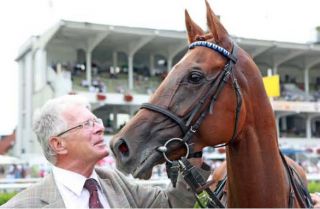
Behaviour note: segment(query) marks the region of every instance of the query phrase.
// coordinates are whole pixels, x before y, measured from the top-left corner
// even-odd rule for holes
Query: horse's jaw
[[[154,152],[153,152],[141,162],[140,163],[137,167],[137,168],[133,170],[131,174],[132,174],[134,178],[144,179],[146,180],[151,178],[152,174],[152,170],[155,165],[159,164],[162,158],[162,156],[160,152],[156,151]]]

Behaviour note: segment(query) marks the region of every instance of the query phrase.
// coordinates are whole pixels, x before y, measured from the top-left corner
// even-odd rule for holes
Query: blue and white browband
[[[209,48],[219,53],[225,57],[235,62],[238,60],[228,51],[222,47],[210,42],[204,41],[197,41],[195,42],[194,42],[189,45],[189,49],[192,49],[197,46],[200,46]]]

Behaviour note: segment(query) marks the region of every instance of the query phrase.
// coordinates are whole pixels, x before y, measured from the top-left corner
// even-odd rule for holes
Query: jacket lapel
[[[46,208],[65,208],[65,205],[61,196],[58,190],[56,185],[52,174],[48,174],[45,178],[41,188],[39,189],[41,190],[40,195],[40,199],[47,204],[45,207]]]
[[[98,175],[100,184],[101,184],[104,194],[105,194],[109,204],[111,208],[131,208],[127,199],[122,189],[118,186],[113,184],[112,182],[107,176],[103,175],[103,172],[99,172],[99,169],[96,169],[96,171]]]

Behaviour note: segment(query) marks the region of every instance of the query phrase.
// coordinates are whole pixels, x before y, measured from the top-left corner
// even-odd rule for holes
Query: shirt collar
[[[64,169],[54,166],[53,167],[52,171],[56,181],[61,184],[74,193],[79,196],[80,196],[81,193],[83,189],[85,182],[87,178],[84,176],[75,172]],[[97,175],[94,169],[93,171],[89,178],[91,178],[95,179],[98,183],[99,187],[101,188]]]

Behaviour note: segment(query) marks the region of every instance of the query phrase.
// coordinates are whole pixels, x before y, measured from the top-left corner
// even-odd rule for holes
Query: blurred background
[[[0,192],[8,193],[18,191],[33,183],[50,171],[50,166],[43,157],[31,128],[32,113],[48,99],[65,94],[82,94],[89,98],[95,114],[103,120],[106,127],[105,138],[106,142],[116,132],[135,114],[141,103],[146,102],[174,64],[182,58],[187,49],[187,45],[184,20],[184,12],[186,8],[196,23],[206,30],[205,2],[188,0],[89,0],[4,0],[0,2],[1,44],[1,63],[0,90],[2,97],[0,105]],[[320,191],[320,187],[315,183],[319,180],[320,166],[319,162],[320,152],[320,24],[319,2],[315,0],[302,1],[250,0],[208,0],[213,9],[237,44],[250,54],[260,69],[273,106],[278,130],[280,147],[284,153],[300,163],[308,173],[311,187]],[[224,149],[207,148],[204,156],[213,169],[225,158]],[[154,169],[153,179],[166,179],[164,167],[160,166]],[[114,159],[110,156],[100,162],[98,166],[114,166]],[[167,180],[162,180],[153,184],[166,184]]]

